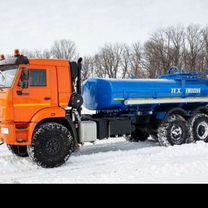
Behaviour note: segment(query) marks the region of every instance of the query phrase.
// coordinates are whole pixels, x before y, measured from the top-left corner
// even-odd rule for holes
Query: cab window
[[[46,70],[30,70],[30,86],[33,87],[43,87],[47,86],[47,83]]]

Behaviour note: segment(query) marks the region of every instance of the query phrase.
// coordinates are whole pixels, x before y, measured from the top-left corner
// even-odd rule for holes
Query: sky
[[[55,40],[64,39],[70,39],[76,43],[80,56],[91,55],[106,43],[113,42],[124,42],[128,44],[138,41],[143,42],[148,39],[153,32],[162,27],[180,25],[188,25],[192,23],[204,26],[208,25],[208,0],[32,0],[0,0],[0,53],[12,53],[15,48],[32,50],[50,48]]]

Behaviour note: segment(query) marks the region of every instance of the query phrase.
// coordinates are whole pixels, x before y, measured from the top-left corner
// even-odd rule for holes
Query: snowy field
[[[107,140],[97,141],[95,145],[87,144],[81,148],[80,152],[73,155],[65,165],[59,168],[53,169],[43,169],[33,164],[28,158],[24,159],[13,156],[7,149],[5,145],[0,146],[0,183],[208,183],[208,144],[201,142],[179,146],[171,147],[161,147],[155,142],[151,140],[143,143],[130,143],[121,138]]]

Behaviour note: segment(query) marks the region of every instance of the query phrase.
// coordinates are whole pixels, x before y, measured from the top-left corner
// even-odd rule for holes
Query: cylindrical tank
[[[208,81],[196,78],[190,78],[186,79],[182,78],[176,76],[176,78],[172,78],[152,79],[130,79],[126,80],[108,79],[89,79],[83,84],[82,93],[84,100],[84,105],[87,109],[92,110],[107,110],[120,109],[125,106],[125,101],[130,99],[131,100],[150,100],[149,103],[150,105],[152,100],[162,100],[166,98],[170,99],[179,98],[195,98],[202,97],[204,98],[208,96]],[[125,107],[130,109],[130,105]]]

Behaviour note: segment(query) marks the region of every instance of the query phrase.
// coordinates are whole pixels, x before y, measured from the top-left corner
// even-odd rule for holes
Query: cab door
[[[26,123],[30,122],[33,116],[39,111],[43,109],[53,107],[58,105],[57,94],[56,68],[57,67],[46,66],[48,67],[38,66],[29,66],[31,67],[24,68],[24,67],[20,69],[21,72],[13,92],[14,122],[21,122]],[[29,84],[25,89],[20,83],[23,76],[23,73],[25,69],[29,71]]]

